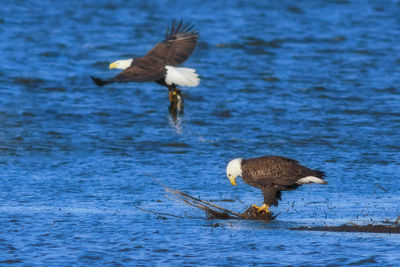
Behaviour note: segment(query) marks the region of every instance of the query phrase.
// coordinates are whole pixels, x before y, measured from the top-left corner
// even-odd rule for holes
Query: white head
[[[131,66],[133,59],[127,59],[125,60],[119,60],[114,62],[109,65],[109,69],[120,69],[124,70]]]
[[[226,170],[227,176],[229,179],[232,185],[236,186],[236,177],[241,176],[242,176],[242,170],[241,168],[242,158],[238,158],[231,160],[228,164]]]

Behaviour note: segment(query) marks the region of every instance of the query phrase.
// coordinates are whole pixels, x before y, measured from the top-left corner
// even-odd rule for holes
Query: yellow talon
[[[270,213],[269,209],[269,205],[266,205],[265,203],[260,207],[259,207],[254,204],[253,203],[252,207],[256,208],[258,213],[263,213],[261,212]]]
[[[177,95],[177,92],[175,91],[169,91],[169,99],[171,103],[173,102],[174,98],[173,97]]]

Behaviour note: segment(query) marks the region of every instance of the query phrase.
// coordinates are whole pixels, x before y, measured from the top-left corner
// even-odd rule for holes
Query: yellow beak
[[[118,63],[114,62],[109,65],[109,69],[117,68],[117,64]]]
[[[230,177],[229,177],[229,180],[233,186],[234,186],[238,185],[236,184],[236,180],[233,176],[232,178]]]

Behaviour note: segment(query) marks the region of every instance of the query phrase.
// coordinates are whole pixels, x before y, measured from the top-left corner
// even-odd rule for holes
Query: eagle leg
[[[170,103],[172,103],[174,99],[174,95],[176,95],[176,86],[173,84],[169,85],[167,85],[169,92],[169,99]]]
[[[270,213],[269,209],[269,205],[266,205],[265,203],[260,207],[259,207],[254,204],[253,203],[252,207],[256,208],[258,213]]]
[[[176,91],[174,90],[169,89],[169,100],[171,104],[173,102],[173,98],[176,93]]]

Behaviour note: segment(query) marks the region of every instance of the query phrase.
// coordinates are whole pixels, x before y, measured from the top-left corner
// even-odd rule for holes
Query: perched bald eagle
[[[177,24],[173,20],[171,29],[167,28],[165,40],[159,43],[143,57],[116,61],[110,64],[108,68],[124,69],[121,73],[110,79],[106,80],[94,77],[90,77],[97,85],[101,86],[115,82],[148,82],[153,81],[169,88],[169,98],[172,103],[176,95],[180,95],[180,90],[176,86],[194,87],[199,85],[200,81],[197,74],[194,69],[181,67],[176,67],[181,64],[191,55],[195,48],[199,34],[192,30],[194,26],[189,23],[184,25],[182,20]]]
[[[261,156],[263,157],[246,159],[238,158],[231,160],[228,164],[226,170],[227,175],[232,185],[236,185],[236,177],[241,176],[243,181],[250,185],[261,189],[264,196],[264,204],[260,207],[253,205],[258,211],[267,213],[269,212],[268,208],[272,205],[278,206],[278,200],[281,200],[281,191],[286,191],[293,190],[304,184],[315,183],[324,184],[328,183],[322,178],[326,175],[322,171],[310,169],[299,164],[298,161],[280,156]]]

